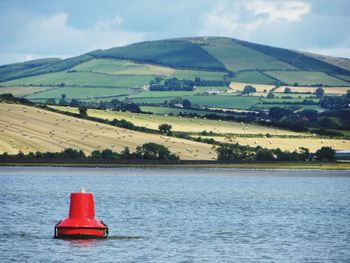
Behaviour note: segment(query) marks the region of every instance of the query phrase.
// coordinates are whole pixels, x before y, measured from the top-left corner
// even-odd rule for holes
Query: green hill
[[[79,56],[66,59],[43,59],[1,66],[0,71],[0,90],[23,96],[36,101],[45,101],[50,98],[58,100],[63,93],[70,99],[91,100],[129,99],[141,105],[156,106],[177,97],[186,98],[201,107],[249,108],[258,103],[260,98],[267,95],[261,93],[253,94],[253,98],[235,97],[241,95],[228,89],[229,82],[246,83],[252,85],[266,84],[271,85],[316,86],[342,87],[342,92],[350,86],[350,59],[329,57],[253,43],[230,38],[218,37],[195,37],[143,42],[104,50],[96,50]],[[171,78],[184,79],[191,82],[197,79],[195,92],[190,92],[186,96],[184,91],[172,91],[168,93],[148,90],[148,84],[158,78],[159,84],[164,84],[166,80]],[[219,95],[215,97],[207,97],[214,95]],[[245,104],[248,99],[250,103]]]

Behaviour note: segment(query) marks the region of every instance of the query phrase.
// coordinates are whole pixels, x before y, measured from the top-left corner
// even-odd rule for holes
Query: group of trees
[[[312,159],[312,156],[307,148],[301,147],[300,146],[299,151],[288,152],[290,151],[283,151],[279,148],[275,149],[270,149],[259,147],[254,148],[247,146],[242,146],[238,144],[223,144],[217,149],[218,155],[218,160],[224,162],[249,161],[307,161]],[[326,161],[335,161],[335,152],[332,148],[328,147],[323,147],[317,151],[315,155],[315,160]]]
[[[184,80],[180,80],[174,77],[175,78],[166,79],[162,85],[160,82],[156,82],[161,79],[157,79],[153,80],[150,83],[150,88],[149,86],[150,91],[191,91],[193,90],[195,85],[194,81],[188,80],[182,79]]]
[[[113,151],[109,149],[101,150],[103,151],[96,150],[92,152],[90,156],[85,155],[84,151],[70,148],[64,150],[60,152],[34,152],[36,153],[31,152],[26,155],[22,151],[15,155],[11,155],[4,153],[0,155],[0,159],[9,160],[7,159],[16,160],[49,160],[53,159],[62,160],[125,160],[170,160],[175,161],[180,160],[178,156],[170,152],[168,148],[163,145],[158,144],[154,143],[146,143],[141,146],[137,147],[135,152],[130,152],[129,148],[125,146],[124,150],[119,153]]]
[[[293,110],[279,107],[270,107],[268,115],[272,121],[271,125],[279,127],[290,129],[296,131],[310,131],[315,128],[317,134],[317,129],[350,129],[350,124],[348,120],[350,119],[350,110],[345,109],[341,110],[334,110],[323,112],[318,112],[317,110],[307,109],[295,112]]]
[[[118,110],[134,112],[141,112],[141,111],[138,105],[130,101],[121,101],[117,99],[113,99],[110,101],[88,102],[90,103],[82,102],[74,98],[72,98],[69,103],[65,94],[61,94],[61,97],[59,101],[58,105],[63,106],[80,107],[78,108],[83,107],[104,109]],[[46,100],[46,104],[52,105],[56,105],[56,100],[52,98],[50,98]]]

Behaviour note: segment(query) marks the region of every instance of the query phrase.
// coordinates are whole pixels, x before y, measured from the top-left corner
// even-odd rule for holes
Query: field
[[[273,79],[257,71],[243,71],[239,73],[233,78],[231,78],[231,81],[234,82],[253,83],[258,84],[263,84],[270,85],[275,83],[276,81]]]
[[[275,92],[284,92],[285,88],[287,87],[291,89],[291,92],[304,93],[314,93],[318,87],[307,87],[297,86],[299,87],[291,86],[281,86],[276,89]],[[349,89],[350,91],[350,87],[322,87],[322,88],[325,92],[325,94],[330,94],[341,95],[346,94]],[[291,94],[284,94],[289,96]]]
[[[214,114],[223,116],[232,115],[232,114],[227,113],[215,112],[207,110],[202,110],[179,108],[162,107],[150,106],[141,106],[140,109],[144,112],[150,112],[156,114],[162,114],[162,115],[171,113],[176,115],[181,113],[194,114],[203,115]]]
[[[67,85],[87,85],[102,86],[125,87],[141,87],[149,83],[155,76],[149,75],[108,75],[100,73],[86,72],[59,72],[55,73],[44,74],[37,76],[14,80],[1,83],[2,86],[23,85],[59,85],[63,83]]]
[[[124,119],[133,123],[137,126],[141,126],[157,130],[159,125],[165,123],[172,124],[172,131],[196,132],[197,133],[205,131],[226,134],[226,133],[245,134],[265,134],[267,133],[279,135],[305,135],[305,134],[258,125],[249,125],[237,122],[221,121],[198,118],[190,118],[162,115],[156,115],[136,113],[112,111],[107,111],[92,109],[88,109],[88,115],[91,116],[109,120],[118,119]],[[52,107],[63,111],[67,111],[76,113],[78,112],[77,108],[57,106]]]
[[[202,42],[206,45],[201,46],[209,52],[212,56],[216,58],[224,64],[228,70],[236,72],[241,70],[258,68],[261,69],[270,69],[274,68],[285,69],[294,69],[296,68],[288,64],[282,62],[274,58],[261,53],[256,51],[252,49],[247,48],[230,39],[220,38],[222,39],[213,39],[209,42]],[[254,56],[254,60],[250,59]]]
[[[230,95],[224,96],[216,95],[218,96],[200,96],[196,95],[198,96],[187,97],[183,97],[190,100],[192,104],[192,105],[196,105],[200,107],[219,108],[236,109],[249,109],[260,101],[261,100],[257,97],[249,96],[251,97],[241,96],[234,96]]]
[[[260,84],[256,84],[240,82],[232,82],[230,85],[230,89],[231,89],[234,91],[243,91],[245,86],[249,85],[253,86],[256,90],[257,92],[268,93],[271,89],[275,88],[275,85]]]
[[[61,88],[57,88],[42,92],[33,94],[25,97],[28,99],[33,100],[41,99],[56,98],[56,99],[61,97],[61,94],[65,94],[68,101],[73,98],[81,100],[98,98],[110,96],[114,96],[127,95],[132,92],[127,88],[114,88],[92,87],[63,87]]]
[[[148,142],[154,142],[168,146],[171,151],[179,155],[181,159],[188,160],[208,160],[216,158],[216,152],[211,149],[211,145],[175,138],[153,134],[142,133],[89,121],[83,120],[52,112],[32,107],[13,104],[8,104],[0,103],[0,153],[7,152],[11,154],[17,153],[21,151],[25,153],[39,151],[45,152],[50,151],[54,152],[62,150],[69,147],[77,149],[81,149],[87,154],[96,149],[110,149],[118,152],[129,146],[131,150],[135,150],[136,147]]]
[[[299,147],[303,147],[308,148],[312,152],[314,152],[322,147],[326,146],[331,147],[337,150],[346,150],[350,149],[350,140],[334,139],[312,138],[279,138],[275,137],[269,138],[244,138],[240,137],[232,138],[228,138],[220,136],[214,137],[205,137],[208,138],[214,138],[215,140],[223,142],[238,143],[242,145],[248,145],[254,147],[259,146],[272,149],[275,148],[279,148],[283,150],[291,151],[298,150]]]
[[[102,59],[96,59],[86,62],[75,67],[73,70],[80,71],[86,71],[102,73],[120,75],[169,75],[175,71],[175,70],[171,68],[147,64],[143,64],[135,63],[131,61],[124,60]]]
[[[10,93],[15,96],[21,97],[32,94],[40,92],[43,92],[54,88],[56,87],[49,87],[31,86],[22,87],[24,86],[18,86],[16,87],[0,87],[0,94],[9,93]]]
[[[301,71],[265,71],[265,73],[281,81],[290,85],[294,85],[295,82],[299,85],[311,85],[320,84],[334,86],[338,86],[342,85],[346,86],[350,86],[350,83],[336,78],[321,72]]]

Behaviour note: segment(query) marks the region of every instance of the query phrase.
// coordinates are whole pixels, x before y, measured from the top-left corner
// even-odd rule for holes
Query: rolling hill
[[[257,93],[251,98],[238,97],[239,93],[229,93],[228,87],[230,83],[246,83],[252,85],[285,85],[307,87],[321,86],[350,88],[350,59],[329,57],[253,43],[230,38],[216,37],[195,37],[141,42],[121,47],[117,47],[105,50],[96,50],[79,56],[66,59],[43,59],[0,66],[0,93],[10,92],[17,96],[25,97],[31,100],[44,102],[48,99],[55,99],[57,102],[63,93],[69,99],[77,99],[81,101],[88,101],[111,100],[115,98],[122,100],[129,99],[141,105],[155,106],[177,97],[189,99],[199,107],[218,107],[244,109],[256,108],[262,94]],[[159,77],[162,84],[166,79],[175,78],[194,81],[198,77],[202,82],[198,85],[196,92],[174,92],[170,95],[162,92],[150,92],[148,88],[150,82]],[[208,93],[220,94],[220,96],[208,97]],[[310,93],[315,90],[310,88]]]

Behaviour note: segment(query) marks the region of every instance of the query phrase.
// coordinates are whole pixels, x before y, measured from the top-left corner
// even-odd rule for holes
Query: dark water
[[[125,169],[39,168],[10,168],[0,167],[0,262],[350,262],[350,171],[257,171],[205,169]],[[97,216],[110,226],[110,236],[107,240],[75,241],[53,239],[53,227],[58,220],[67,217],[70,192],[79,191],[82,186],[94,193]]]

